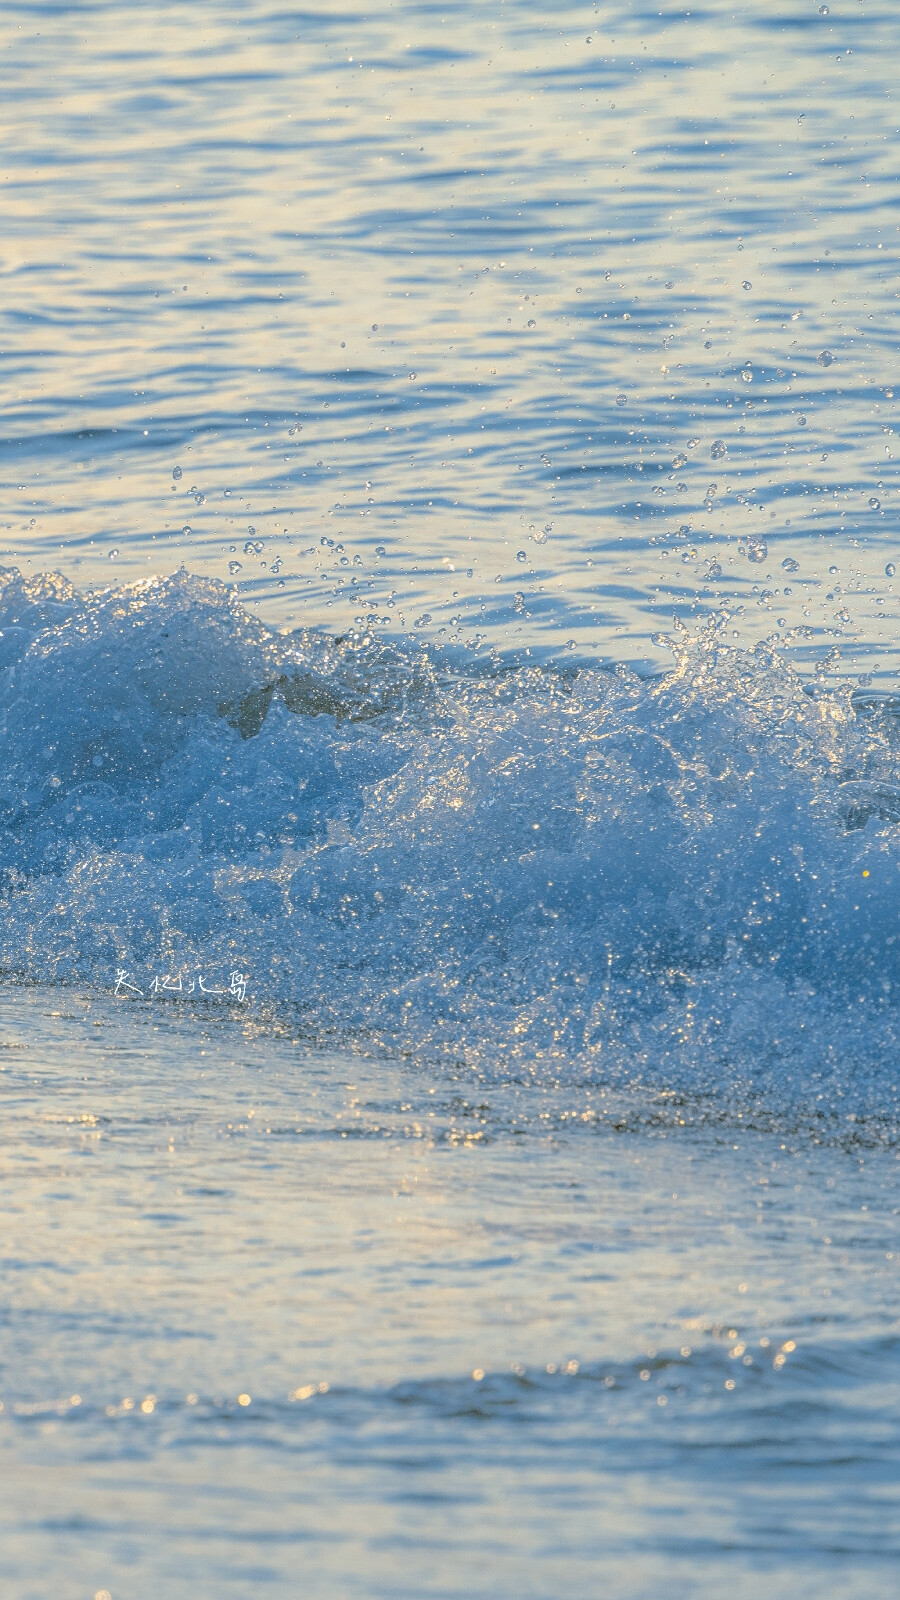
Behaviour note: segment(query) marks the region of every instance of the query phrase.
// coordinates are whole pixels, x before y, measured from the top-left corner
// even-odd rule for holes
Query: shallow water
[[[231,1018],[205,1023],[160,1000],[123,1013],[107,1000],[9,993],[2,1037],[4,1298],[0,1428],[6,1591],[17,1596],[150,1595],[342,1594],[715,1595],[890,1595],[897,1563],[896,1152],[856,1139],[823,1146],[802,1133],[680,1127],[661,1105],[651,1126],[586,1078],[572,1085],[492,1083],[464,1069],[434,1077],[407,1064],[354,1060],[253,1034]]]
[[[316,1596],[843,1597],[893,1595],[896,1579],[900,759],[894,450],[897,251],[894,76],[900,21],[874,0],[671,9],[406,4],[293,12],[266,5],[124,6],[7,7],[0,71],[5,124],[0,440],[0,1092],[3,1096],[0,1371],[4,1600]]]

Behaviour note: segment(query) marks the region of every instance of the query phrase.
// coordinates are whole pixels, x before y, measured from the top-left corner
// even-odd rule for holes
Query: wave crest
[[[768,644],[746,653],[729,648],[718,625],[673,638],[674,670],[649,682],[624,669],[452,671],[418,646],[269,632],[221,585],[183,573],[85,597],[56,575],[35,579],[1,573],[0,965],[9,975],[104,984],[123,962],[139,973],[241,964],[259,1001],[299,1008],[310,1029],[473,1062],[482,1069],[589,1069],[611,1077],[673,1082],[709,1093],[740,1084],[756,1093],[821,1096],[830,1113],[894,1115],[898,983],[898,722],[890,700],[810,689]]]

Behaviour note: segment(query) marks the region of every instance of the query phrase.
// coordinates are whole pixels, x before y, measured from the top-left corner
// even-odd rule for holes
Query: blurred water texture
[[[278,625],[367,626],[461,641],[661,663],[651,639],[663,618],[729,605],[742,640],[779,632],[805,663],[839,648],[841,672],[890,675],[896,668],[894,416],[897,273],[895,61],[900,38],[898,13],[876,0],[761,0],[682,7],[426,3],[300,10],[204,0],[202,7],[32,4],[7,7],[0,77],[4,110],[4,182],[0,559],[34,570],[56,565],[82,585],[101,585],[179,566],[224,578]]]
[[[3,1258],[0,1360],[0,1514],[5,1600],[83,1600],[108,1591],[114,1600],[383,1597],[675,1600],[887,1599],[894,1594],[898,1549],[896,1151],[849,1127],[837,1141],[817,1141],[789,1118],[772,1132],[735,1116],[708,1123],[702,1098],[611,1094],[589,1070],[577,1083],[495,1082],[459,1071],[431,1080],[405,1063],[344,1058],[215,1014],[189,1020],[176,1004],[138,1005],[125,1020],[112,999],[6,993],[0,1048]]]

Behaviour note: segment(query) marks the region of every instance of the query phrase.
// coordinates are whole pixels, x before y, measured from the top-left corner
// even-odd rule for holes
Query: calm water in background
[[[898,1468],[897,1221],[900,757],[895,707],[846,690],[896,687],[896,616],[897,14],[874,0],[671,9],[513,4],[282,10],[200,6],[22,5],[2,12],[0,519],[0,578],[0,1217],[0,1517],[4,1600],[490,1595],[617,1600],[890,1596],[896,1591]],[[248,1000],[197,1000],[196,978],[224,988],[235,967],[249,974]],[[687,623],[669,683],[642,674],[672,664],[672,614]],[[150,997],[165,972],[184,976],[179,998]]]
[[[662,660],[650,641],[662,618],[729,601],[744,639],[809,627],[794,646],[805,660],[839,646],[848,671],[895,670],[895,591],[884,570],[896,555],[894,446],[897,306],[896,11],[878,0],[666,6],[403,5],[302,9],[205,3],[200,6],[6,6],[2,60],[4,182],[0,557],[38,571],[51,563],[82,584],[117,582],[180,565],[230,581],[272,621],[345,627],[364,615],[381,627],[562,649],[572,640],[594,658]]]

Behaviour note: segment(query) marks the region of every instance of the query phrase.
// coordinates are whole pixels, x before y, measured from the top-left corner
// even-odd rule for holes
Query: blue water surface
[[[877,0],[538,7],[525,0],[291,10],[261,3],[35,4],[4,9],[0,384],[0,1502],[5,1600],[249,1600],[249,1596],[765,1600],[894,1596],[897,1566],[900,733],[896,605],[897,13]]]
[[[897,14],[875,0],[844,0],[829,8],[797,0],[677,8],[514,4],[291,9],[206,2],[201,6],[10,6],[2,85],[6,109],[1,441],[6,510],[0,556],[96,585],[186,566],[229,582],[273,621],[385,629],[565,650],[571,639],[594,659],[663,659],[651,641],[660,619],[728,602],[742,638],[810,629],[792,645],[806,659],[838,648],[847,671],[894,671],[894,402],[897,257],[894,84]]]

